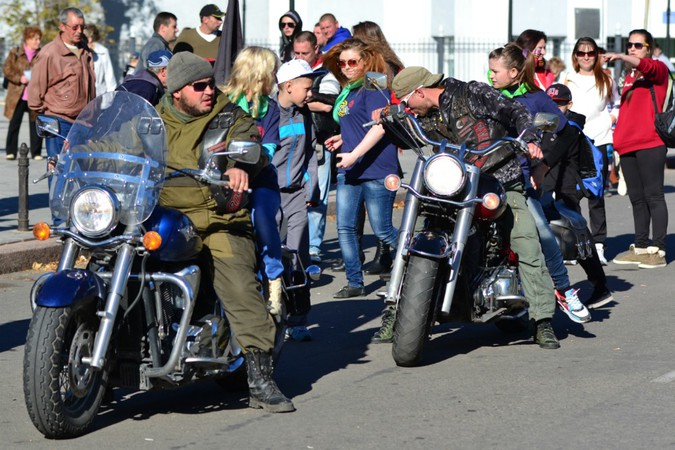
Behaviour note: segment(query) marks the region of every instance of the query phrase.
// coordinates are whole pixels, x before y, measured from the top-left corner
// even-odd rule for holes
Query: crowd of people
[[[591,320],[590,310],[613,301],[603,269],[608,229],[603,195],[590,195],[580,188],[578,155],[586,135],[603,154],[602,171],[606,181],[615,154],[619,155],[622,176],[631,203],[635,227],[635,242],[612,260],[617,264],[633,264],[646,269],[666,267],[667,208],[664,197],[664,171],[667,149],[654,130],[652,108],[662,111],[669,84],[669,68],[656,54],[655,40],[647,30],[631,31],[625,53],[606,53],[588,36],[576,41],[569,71],[560,59],[545,61],[547,36],[539,30],[526,30],[514,41],[489,53],[489,83],[469,83],[467,99],[456,99],[460,81],[417,67],[405,67],[376,23],[364,20],[348,30],[330,13],[323,14],[308,32],[298,12],[291,10],[279,17],[281,43],[278,53],[259,47],[246,47],[236,56],[230,76],[223,85],[215,85],[214,67],[225,13],[211,3],[200,10],[200,27],[179,32],[177,16],[167,11],[156,14],[152,35],[138,55],[138,63],[118,86],[97,28],[86,24],[82,11],[69,7],[60,12],[58,36],[41,48],[41,29],[26,26],[22,44],[11,51],[3,67],[9,86],[4,114],[10,119],[6,148],[8,160],[16,159],[18,131],[25,112],[30,114],[31,156],[40,160],[42,143],[35,130],[36,113],[55,117],[64,136],[83,107],[96,96],[115,89],[137,94],[156,106],[166,124],[170,168],[201,168],[204,150],[203,141],[214,132],[223,149],[231,139],[258,139],[264,150],[259,164],[245,169],[234,164],[224,167],[231,189],[217,191],[196,183],[167,184],[159,202],[184,211],[193,221],[212,257],[214,286],[247,358],[251,404],[277,413],[295,409],[271,379],[275,321],[287,321],[287,339],[310,341],[310,302],[283,318],[281,243],[297,250],[302,266],[321,262],[330,184],[336,183],[337,234],[341,258],[331,269],[345,272],[346,284],[333,295],[337,300],[365,296],[363,232],[366,216],[378,241],[376,257],[365,269],[366,273],[387,273],[399,234],[391,218],[395,194],[384,187],[385,176],[400,172],[398,150],[381,125],[364,128],[375,112],[391,103],[404,103],[410,112],[423,117],[437,110],[448,125],[462,114],[484,126],[492,139],[527,129],[536,112],[550,112],[561,118],[555,134],[525,134],[531,157],[506,156],[493,174],[505,185],[510,216],[519,218],[509,224],[511,245],[519,257],[520,275],[534,324],[534,340],[541,348],[559,348],[551,321],[556,305],[576,323]],[[570,280],[560,250],[546,218],[557,205],[584,223],[579,204],[588,197],[589,235],[595,244],[590,254],[578,259],[594,289],[583,303]],[[388,305],[372,343],[392,341],[395,305]],[[367,71],[385,73],[389,83],[383,94],[363,88]],[[478,136],[448,128],[438,131],[451,142],[478,146]],[[622,61],[627,70],[619,87],[604,67],[605,62]],[[47,156],[54,157],[62,150],[63,138],[47,138]],[[265,281],[261,290],[256,268],[260,267]]]

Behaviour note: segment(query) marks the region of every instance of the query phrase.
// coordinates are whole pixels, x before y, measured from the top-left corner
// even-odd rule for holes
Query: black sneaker
[[[395,306],[389,306],[382,312],[382,324],[379,330],[375,333],[371,339],[371,343],[389,343],[393,342],[394,328],[396,314],[396,310]]]
[[[560,348],[560,344],[555,335],[552,327],[550,319],[544,319],[537,322],[536,323],[534,335],[534,342],[542,348],[547,349],[556,349]]]
[[[602,307],[611,302],[614,301],[613,294],[606,288],[594,290],[591,296],[586,303],[586,307],[589,309],[596,309]]]

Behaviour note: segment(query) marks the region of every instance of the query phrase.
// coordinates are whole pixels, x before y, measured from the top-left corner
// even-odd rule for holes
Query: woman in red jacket
[[[619,254],[613,261],[618,264],[634,264],[641,268],[655,268],[667,266],[665,257],[668,211],[664,196],[664,173],[667,149],[655,130],[654,123],[655,115],[654,94],[656,106],[660,112],[664,103],[668,87],[669,71],[664,63],[651,58],[655,43],[653,37],[648,31],[640,29],[631,31],[628,41],[626,54],[616,54],[610,53],[603,55],[605,61],[621,60],[629,69],[623,86],[619,116],[614,135],[614,148],[621,156],[621,164],[632,206],[635,230],[635,241],[626,252]],[[652,239],[648,238],[651,224],[653,232]]]

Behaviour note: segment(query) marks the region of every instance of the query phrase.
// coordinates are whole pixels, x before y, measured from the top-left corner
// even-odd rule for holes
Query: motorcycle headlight
[[[78,192],[73,198],[70,209],[70,215],[73,225],[84,235],[90,237],[97,237],[102,236],[110,232],[117,225],[118,219],[119,203],[113,193],[106,189],[96,186],[87,187]]]
[[[429,191],[436,195],[449,197],[455,195],[465,186],[466,180],[466,174],[464,166],[455,156],[448,154],[437,154],[430,158],[427,162],[424,169],[424,181]]]

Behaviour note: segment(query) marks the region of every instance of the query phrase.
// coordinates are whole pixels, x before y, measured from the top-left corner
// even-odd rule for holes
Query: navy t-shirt
[[[340,153],[349,153],[357,146],[368,132],[369,128],[364,128],[363,124],[371,121],[372,111],[387,106],[387,99],[391,97],[389,90],[384,90],[384,96],[378,91],[370,91],[363,88],[359,88],[351,92],[341,104],[337,105],[343,143],[340,149]],[[349,180],[371,180],[384,178],[388,175],[398,173],[398,161],[396,148],[385,135],[376,145],[372,148],[349,169],[339,169]]]

